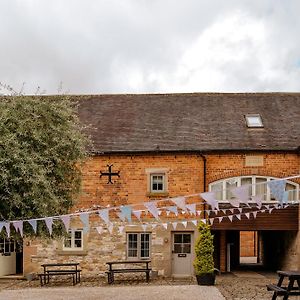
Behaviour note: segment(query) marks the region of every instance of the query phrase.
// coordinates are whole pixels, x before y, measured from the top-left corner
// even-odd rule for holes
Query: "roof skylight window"
[[[246,120],[247,127],[252,128],[260,128],[264,127],[263,125],[261,116],[258,114],[249,114],[245,116]]]

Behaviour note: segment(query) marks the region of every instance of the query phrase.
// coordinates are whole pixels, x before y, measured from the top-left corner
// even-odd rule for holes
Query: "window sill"
[[[58,250],[57,253],[57,255],[64,256],[85,256],[87,255],[87,251],[85,250]]]
[[[149,192],[145,195],[148,197],[168,197],[169,195],[169,193],[167,192],[158,192],[152,193],[154,192]]]

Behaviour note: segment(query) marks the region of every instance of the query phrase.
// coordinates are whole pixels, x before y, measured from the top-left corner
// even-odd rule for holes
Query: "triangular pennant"
[[[186,228],[187,226],[187,221],[183,221],[181,222],[184,227]]]
[[[166,213],[167,217],[168,216],[170,215],[170,211],[167,210]]]
[[[107,224],[111,223],[109,221],[109,209],[103,209],[98,212],[98,213],[101,219]]]
[[[229,217],[228,215],[228,219],[230,220],[231,223],[233,219],[233,216],[231,215]]]
[[[257,215],[257,211],[253,211],[255,212],[252,212],[252,214],[254,218],[255,219]]]
[[[210,221],[210,225],[213,225],[214,219],[215,218],[210,218],[209,221]]]
[[[161,224],[164,229],[167,230],[168,224],[167,223],[163,223]]]
[[[184,211],[186,210],[185,197],[178,197],[176,198],[172,198],[171,200],[176,204],[178,208],[182,209]]]
[[[6,229],[7,236],[9,239],[10,235],[10,222],[5,222],[4,226]]]
[[[144,232],[145,230],[146,232],[147,226],[147,224],[141,224],[141,226]]]
[[[53,219],[52,217],[48,217],[44,219],[49,232],[50,236],[52,235],[52,231]]]
[[[36,235],[37,231],[37,220],[35,219],[30,219],[32,220],[28,220],[28,223],[32,226],[33,230],[35,233]]]
[[[126,220],[124,215],[120,212],[117,212],[117,214],[119,218],[122,222],[126,222],[124,221]]]
[[[103,232],[103,227],[101,226],[97,226],[96,229],[99,235],[100,233],[100,236]]]
[[[227,212],[227,210],[226,209],[224,209],[220,210],[222,211],[225,216]]]
[[[245,215],[247,218],[248,220],[250,217],[250,213],[245,213]]]
[[[0,234],[5,224],[5,222],[1,221],[0,224]]]
[[[167,213],[173,212],[171,213],[174,213],[177,217],[178,215],[178,211],[177,206],[167,206],[166,209],[167,209]]]
[[[80,219],[83,224],[83,232],[86,233],[89,231],[89,213],[85,212],[83,213],[82,213],[79,215]]]
[[[238,210],[241,214],[242,212],[242,208],[238,208]]]
[[[232,193],[241,203],[248,204],[249,198],[249,189],[251,186],[250,184],[246,184],[239,187],[237,187],[230,189]]]
[[[241,220],[241,216],[242,215],[238,214],[236,216],[237,219]]]
[[[211,211],[210,210],[206,210],[207,216],[210,216]]]
[[[177,224],[177,222],[172,222],[173,229],[176,230]]]
[[[201,219],[201,222],[205,224],[207,223],[206,219]]]
[[[284,200],[285,188],[286,184],[286,180],[272,180],[268,182],[267,183],[268,187],[269,186],[271,193],[279,203],[280,204],[282,205]]]
[[[258,209],[261,209],[262,205],[263,197],[262,195],[255,195],[257,196],[252,196],[252,200],[257,204]]]
[[[15,227],[16,232],[20,231],[19,232],[22,238],[23,236],[23,221],[14,221],[12,222],[14,227]]]
[[[264,206],[268,211],[270,207],[269,205],[264,205]]]
[[[234,209],[229,209],[232,214],[234,213]]]
[[[158,215],[160,216],[162,214],[162,210],[158,210]]]
[[[60,218],[63,223],[65,227],[65,229],[68,233],[70,226],[70,215],[63,215],[61,216],[60,217]]]
[[[229,200],[230,204],[234,207],[239,207],[240,203],[240,200],[236,198],[231,199]]]
[[[223,219],[223,216],[219,217],[218,216],[219,223],[221,223]]]
[[[159,220],[158,210],[156,204],[157,206],[156,202],[145,202],[144,205],[148,210],[154,217],[155,219]]]
[[[157,223],[153,223],[151,226],[153,230],[154,229],[157,227]]]
[[[269,211],[270,215],[271,214],[274,208],[270,208]]]
[[[259,211],[262,213],[263,213],[266,211],[264,210]]]
[[[131,218],[131,214],[132,210],[131,206],[122,206],[120,207],[121,213],[121,215],[128,220],[128,221],[130,224],[132,220]]]
[[[113,223],[109,223],[108,226],[108,230],[111,235],[113,232],[113,227],[114,229]]]
[[[190,213],[190,214],[195,215],[196,215],[196,204],[194,203],[192,204],[187,204],[186,206],[188,209]]]
[[[206,192],[204,193],[200,193],[200,195],[206,202],[206,203],[210,205],[213,210],[217,209],[218,211],[219,209],[219,204],[217,198],[216,200],[216,196],[215,192]]]
[[[191,224],[195,224],[193,225],[197,227],[197,222],[199,221],[195,220],[190,221],[193,223]]]
[[[120,234],[122,234],[124,229],[124,226],[119,226],[119,228],[118,229]]]
[[[199,211],[201,210],[197,211],[197,215],[200,216],[201,215],[201,211]]]
[[[132,210],[133,215],[139,220],[140,220],[142,212],[143,211],[138,210],[134,210],[133,212]]]

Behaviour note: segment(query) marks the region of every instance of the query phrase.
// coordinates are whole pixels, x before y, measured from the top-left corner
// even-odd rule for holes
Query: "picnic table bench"
[[[274,291],[273,295],[272,300],[274,300],[279,296],[283,296],[283,300],[287,300],[290,296],[296,296],[300,295],[300,272],[298,271],[277,271],[279,278],[277,285],[273,284],[271,284],[267,285],[267,290],[270,291]],[[289,279],[288,280],[288,285],[286,286],[282,286],[282,284],[285,278]],[[298,287],[294,286],[295,280],[297,283]]]
[[[145,272],[146,274],[146,281],[149,283],[151,267],[150,269],[149,265],[151,262],[151,260],[137,260],[133,261],[115,261],[107,262],[108,267],[108,271],[106,273],[108,277],[108,283],[111,284],[114,282],[114,274],[117,273],[128,273],[141,272]],[[114,264],[119,266],[122,265],[126,267],[120,268],[113,268]],[[127,266],[130,265],[130,267]]]
[[[72,275],[72,279],[73,285],[75,285],[80,282],[80,275],[81,271],[82,270],[78,269],[79,263],[53,263],[49,264],[42,264],[43,269],[43,273],[38,274],[40,281],[41,286],[45,285],[45,284],[49,283],[50,279],[51,276]]]

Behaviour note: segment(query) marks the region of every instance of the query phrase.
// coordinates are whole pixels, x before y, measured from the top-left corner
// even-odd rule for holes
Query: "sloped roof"
[[[87,132],[92,136],[94,152],[103,153],[120,152],[185,151],[256,150],[277,150],[292,151],[297,149],[300,145],[300,93],[195,93],[185,94],[127,94],[84,96],[79,100],[79,116],[82,122],[88,126]],[[264,128],[246,128],[245,114],[260,114]]]

